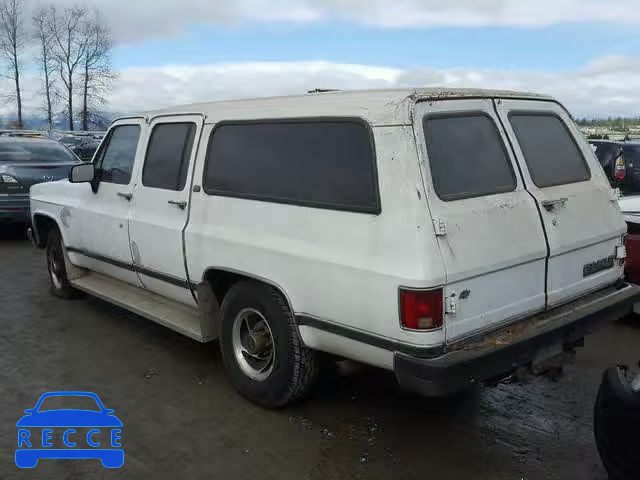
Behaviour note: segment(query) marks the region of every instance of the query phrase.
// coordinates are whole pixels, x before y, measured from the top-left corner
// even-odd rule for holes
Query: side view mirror
[[[71,183],[88,183],[93,181],[95,176],[95,169],[94,164],[90,163],[85,164],[81,164],[73,166],[69,172],[69,176],[68,178]]]
[[[31,414],[33,413],[33,409],[27,409],[23,411],[27,414]]]

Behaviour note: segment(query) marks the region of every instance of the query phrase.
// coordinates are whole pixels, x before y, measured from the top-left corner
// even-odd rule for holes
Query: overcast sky
[[[109,108],[122,113],[196,101],[305,92],[313,88],[337,88],[346,89],[405,86],[455,86],[521,89],[554,94],[578,115],[640,114],[640,0],[324,0],[54,0],[59,7],[76,3],[100,7],[111,26],[116,43],[113,61],[120,76],[115,85]],[[38,78],[31,72],[26,75],[24,87],[27,105],[33,109],[37,103]]]

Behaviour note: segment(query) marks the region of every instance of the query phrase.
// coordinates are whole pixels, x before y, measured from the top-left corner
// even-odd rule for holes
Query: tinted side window
[[[369,128],[362,123],[355,121],[287,121],[269,123],[222,124],[213,131],[209,143],[203,184],[206,192],[212,194],[319,207],[374,213],[379,213],[379,205],[374,152]]]
[[[533,181],[537,187],[544,187],[585,181],[590,178],[590,172],[582,154],[570,132],[561,119],[553,115],[527,114],[513,113],[508,116],[517,138]]]
[[[107,144],[100,154],[97,162],[101,171],[101,181],[109,183],[121,184],[125,185],[129,183],[131,178],[140,132],[140,127],[136,125],[122,125],[113,128],[110,134]]]
[[[481,113],[463,115],[426,117],[423,121],[430,167],[435,191],[440,199],[447,201],[505,192],[515,190],[516,183],[511,164],[496,126],[490,117]]]
[[[184,188],[196,129],[193,123],[158,124],[153,128],[147,149],[146,157],[142,177],[143,186],[179,191]]]

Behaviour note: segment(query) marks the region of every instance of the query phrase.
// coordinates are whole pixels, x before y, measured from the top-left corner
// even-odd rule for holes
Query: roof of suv
[[[414,102],[423,101],[466,98],[511,98],[553,101],[552,97],[533,93],[501,90],[441,88],[408,88],[406,89],[387,89],[319,92],[302,95],[244,99],[191,104],[146,112],[143,116],[152,117],[177,113],[194,113],[207,115],[206,123],[214,123],[225,120],[242,120],[260,118],[266,119],[273,118],[328,116],[350,116],[363,118],[375,125],[411,124],[411,108]]]

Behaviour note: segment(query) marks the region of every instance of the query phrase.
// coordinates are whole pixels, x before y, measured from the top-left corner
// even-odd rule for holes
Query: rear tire
[[[275,288],[252,281],[241,281],[233,286],[225,296],[220,313],[220,343],[223,362],[230,380],[236,389],[249,400],[259,405],[270,408],[279,408],[301,399],[310,392],[318,376],[318,354],[304,346],[299,336],[293,315],[281,294]]]
[[[55,296],[61,298],[69,299],[78,297],[78,292],[71,285],[67,276],[65,261],[64,244],[60,233],[57,228],[52,228],[49,232],[47,239],[46,249],[47,263],[50,286],[50,293]]]
[[[605,373],[597,398],[594,410],[594,431],[597,447],[603,463],[611,480],[630,480],[637,479],[640,471],[640,459],[637,452],[637,438],[640,431],[640,392],[635,392],[631,389],[630,380],[626,367],[609,368]]]

